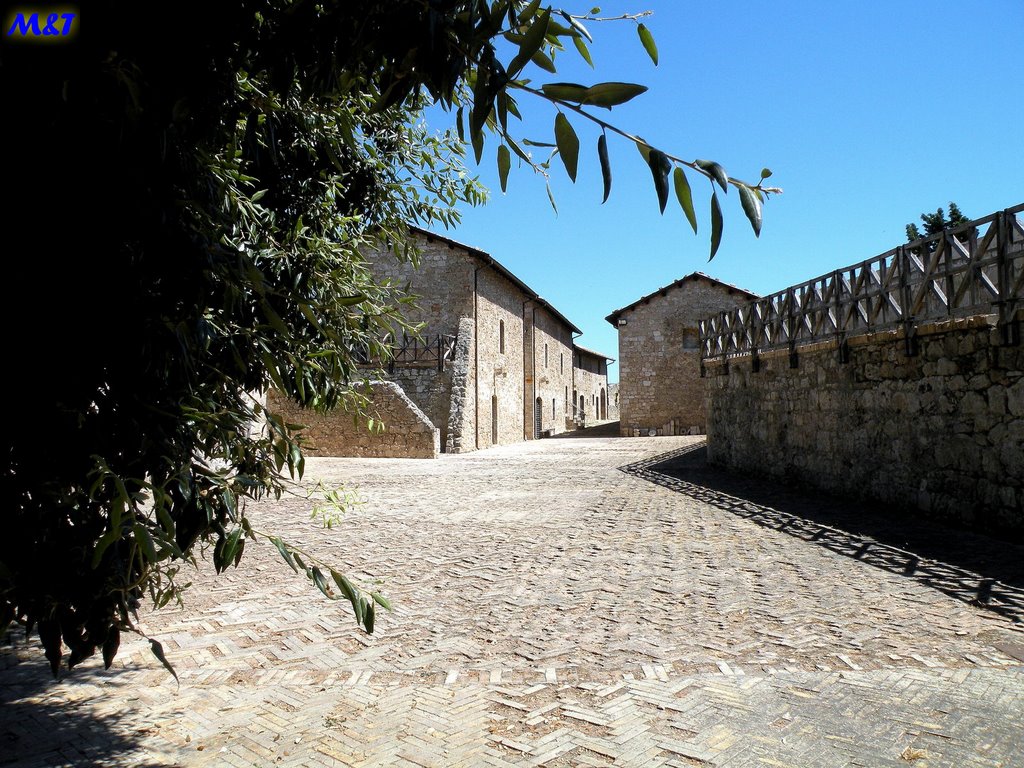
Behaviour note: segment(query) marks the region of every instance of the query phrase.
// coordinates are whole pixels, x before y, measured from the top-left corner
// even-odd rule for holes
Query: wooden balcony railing
[[[836,271],[700,321],[701,363],[786,348],[794,357],[798,346],[834,340],[843,356],[846,338],[855,335],[903,328],[907,354],[916,354],[915,329],[921,323],[980,315],[995,315],[1005,344],[1020,343],[1020,317],[1024,310],[1024,233],[1022,204],[896,248],[863,262]]]
[[[397,368],[420,368],[435,367],[439,370],[444,370],[446,364],[455,358],[456,336],[440,334],[411,337],[404,334],[400,339],[386,339],[385,343],[391,347],[391,358],[384,362],[391,373]],[[359,365],[379,365],[382,361],[370,359],[370,355],[364,354],[358,358]]]

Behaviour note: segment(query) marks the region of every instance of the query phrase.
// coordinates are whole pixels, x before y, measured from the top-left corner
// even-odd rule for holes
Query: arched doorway
[[[541,438],[543,415],[543,402],[541,397],[537,397],[535,402],[534,425],[534,438],[537,439]]]
[[[492,395],[491,402],[491,426],[492,432],[491,439],[492,445],[498,444],[498,399],[496,395]]]

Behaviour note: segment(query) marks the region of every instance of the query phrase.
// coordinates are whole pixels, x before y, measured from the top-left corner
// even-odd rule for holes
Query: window
[[[552,397],[552,419],[556,418],[556,399]]]
[[[560,353],[560,374],[564,374],[564,353]]]
[[[549,344],[545,343],[544,348],[544,367],[547,368],[548,366],[548,345]]]
[[[505,354],[505,324],[503,320],[499,320],[499,349],[500,353]]]
[[[565,388],[565,409],[567,414],[568,414],[569,408],[569,391],[567,385]]]

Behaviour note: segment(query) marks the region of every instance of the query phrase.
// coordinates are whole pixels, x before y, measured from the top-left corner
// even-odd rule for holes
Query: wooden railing
[[[384,363],[392,374],[398,367],[413,367],[422,368],[435,366],[440,370],[444,370],[446,364],[454,358],[456,343],[456,336],[441,334],[412,337],[403,334],[401,339],[384,338],[384,344],[391,348],[390,359],[383,361],[374,358],[365,351],[355,353],[356,361],[361,366],[378,366]]]
[[[392,372],[396,367],[425,367],[433,365],[440,370],[444,370],[445,364],[454,358],[456,343],[456,336],[439,334],[433,336],[409,337],[403,334],[403,338],[392,343],[392,357],[389,363],[389,368]]]
[[[843,357],[846,339],[853,335],[903,329],[907,354],[916,354],[915,329],[921,323],[979,315],[995,315],[1005,344],[1020,343],[1019,317],[1024,309],[1024,229],[1020,215],[1024,210],[1023,204],[893,249],[861,263],[835,271],[699,322],[702,362],[744,355],[789,348],[794,363],[798,346],[834,340]]]

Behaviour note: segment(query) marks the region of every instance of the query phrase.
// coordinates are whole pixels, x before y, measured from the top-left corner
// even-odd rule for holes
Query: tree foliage
[[[936,213],[922,213],[920,218],[925,227],[923,233],[915,223],[907,224],[905,229],[908,242],[914,242],[922,238],[941,233],[947,230],[955,229],[970,222],[969,218],[962,213],[956,203],[951,201],[949,205],[949,216],[947,217],[942,207],[937,208]],[[962,241],[969,239],[973,231],[963,231],[956,236]],[[930,249],[934,251],[934,244],[930,244]]]
[[[65,655],[69,667],[100,650],[108,667],[142,600],[163,606],[186,588],[182,568],[208,556],[218,571],[240,564],[247,543],[262,537],[327,596],[349,602],[360,624],[372,632],[375,604],[388,607],[384,596],[364,592],[338,570],[248,522],[245,503],[285,492],[287,477],[301,477],[304,464],[297,428],[266,412],[257,395],[271,386],[308,408],[366,411],[361,359],[387,359],[386,332],[404,326],[400,288],[373,280],[362,253],[384,245],[411,259],[407,226],[454,225],[459,202],[480,203],[484,193],[461,164],[462,136],[480,160],[488,136],[494,137],[503,187],[514,155],[540,173],[548,172],[524,147],[552,149],[573,179],[581,148],[571,120],[588,120],[602,128],[597,151],[607,195],[612,185],[606,138],[613,133],[636,145],[650,169],[664,211],[671,174],[678,203],[696,232],[697,222],[685,169],[709,180],[712,190],[712,256],[723,231],[718,193],[738,188],[744,213],[758,232],[763,200],[773,189],[736,180],[712,161],[687,161],[652,146],[593,114],[625,102],[645,90],[634,83],[532,83],[526,72],[555,72],[554,55],[568,44],[589,63],[595,13],[572,15],[523,0],[365,0],[325,4],[302,0],[243,0],[234,4],[186,2],[154,9],[116,0],[88,5],[80,34],[68,45],[6,45],[0,52],[5,177],[14,195],[4,210],[7,255],[20,275],[6,308],[9,374],[16,391],[2,436],[5,461],[0,478],[5,533],[0,539],[0,631],[13,620],[37,629],[55,675]],[[546,99],[556,111],[552,142],[517,141],[510,129],[521,94]],[[437,101],[455,113],[456,132],[434,134],[418,119],[421,108]],[[643,49],[658,63],[654,37],[634,16]],[[168,664],[157,641],[153,653]]]
[[[727,194],[731,186],[737,189],[742,209],[756,235],[760,236],[763,203],[780,189],[763,185],[773,172],[763,168],[756,183],[730,177],[718,162],[700,159],[688,160],[656,147],[637,135],[627,132],[597,114],[595,108],[613,109],[648,91],[641,84],[617,82],[581,83],[551,82],[537,85],[522,74],[529,64],[555,75],[555,57],[568,49],[568,41],[587,64],[595,66],[587,43],[594,40],[587,26],[610,21],[636,22],[639,41],[655,66],[660,56],[652,33],[641,20],[650,12],[602,18],[599,7],[578,15],[541,7],[540,1],[518,2],[499,0],[490,4],[486,32],[510,45],[513,52],[503,63],[495,48],[485,48],[467,82],[466,93],[452,95],[434,94],[446,103],[458,107],[456,118],[459,135],[471,141],[478,164],[482,160],[487,132],[492,132],[498,139],[497,159],[500,183],[504,192],[512,154],[546,177],[552,160],[557,155],[571,181],[576,181],[581,142],[568,114],[600,127],[596,149],[604,186],[603,202],[607,200],[613,183],[607,140],[610,133],[634,144],[651,173],[662,214],[669,198],[670,176],[681,209],[695,233],[699,228],[685,168],[707,179],[711,189],[711,260],[720,246],[724,222],[718,193]],[[516,140],[510,125],[521,118],[516,98],[524,94],[545,99],[555,108],[553,141]],[[550,148],[553,154],[543,162],[536,161],[523,147]],[[555,203],[549,187],[548,194],[553,208]]]

